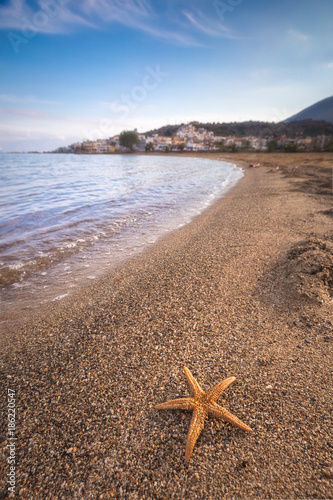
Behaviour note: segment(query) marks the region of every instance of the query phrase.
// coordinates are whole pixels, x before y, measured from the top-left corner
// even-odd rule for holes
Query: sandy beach
[[[332,199],[332,176],[333,154],[220,154],[208,158],[231,161],[243,167],[245,175],[227,194],[189,224],[166,236],[144,252],[131,259],[77,294],[25,318],[18,318],[17,326],[5,335],[2,344],[1,381],[4,388],[0,406],[7,416],[7,389],[15,391],[16,417],[16,496],[23,499],[100,499],[117,498],[140,499],[332,499],[333,462],[332,413],[333,266]],[[214,417],[208,417],[187,467],[184,460],[186,440],[191,418],[191,412],[178,410],[155,410],[155,404],[189,395],[183,367],[188,367],[205,390],[232,375],[237,378],[217,401],[255,431],[248,433]],[[7,498],[8,423],[4,418],[2,424],[0,498]],[[249,163],[260,163],[259,167],[249,168]]]

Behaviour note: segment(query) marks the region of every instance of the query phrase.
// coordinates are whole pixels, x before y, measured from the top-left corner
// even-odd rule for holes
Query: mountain
[[[306,108],[298,113],[283,121],[283,123],[288,123],[296,121],[307,120],[309,119],[314,120],[321,121],[323,120],[327,122],[333,123],[333,95],[316,103]]]

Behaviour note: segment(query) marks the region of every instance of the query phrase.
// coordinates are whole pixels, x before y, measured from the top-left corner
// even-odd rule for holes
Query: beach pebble
[[[322,474],[326,477],[329,478],[333,478],[333,467],[329,468],[325,468],[322,470]]]
[[[285,169],[310,160],[301,153],[274,156],[274,161],[287,176],[268,172],[270,155],[260,154],[261,168],[247,169],[245,177],[227,195],[195,219],[117,269],[91,282],[89,286],[18,323],[9,342],[2,346],[1,382],[8,387],[7,372],[15,381],[17,413],[17,465],[18,491],[23,499],[157,499],[170,498],[189,500],[204,499],[331,498],[332,461],[330,386],[332,364],[327,343],[316,341],[305,325],[310,322],[319,339],[329,342],[330,335],[328,318],[332,318],[332,304],[300,299],[299,295],[287,296],[281,265],[288,259],[290,249],[314,228],[306,222],[299,227],[295,221],[314,212],[317,232],[329,231],[330,219],[321,214],[326,201],[303,193],[288,177]],[[220,396],[216,402],[253,428],[253,433],[247,433],[223,420],[209,415],[187,467],[184,460],[187,436],[192,417],[189,411],[156,411],[155,404],[190,395],[183,369],[187,366],[205,391],[231,375],[237,378]],[[1,467],[7,473],[8,436],[4,436],[1,445]],[[0,491],[6,493],[5,473],[0,475]],[[6,398],[0,398],[1,410],[7,416]],[[313,172],[317,157],[314,152],[311,161]],[[253,156],[247,163],[259,161]]]

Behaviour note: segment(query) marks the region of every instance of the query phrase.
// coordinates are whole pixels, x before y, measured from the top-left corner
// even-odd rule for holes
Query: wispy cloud
[[[209,19],[200,11],[195,12],[183,11],[183,14],[193,28],[209,36],[218,37],[222,36],[226,36],[229,32],[228,28],[224,26],[221,22],[216,23],[214,20]]]
[[[22,29],[22,19],[25,17],[31,17],[34,13],[32,9],[28,6],[25,0],[12,0],[6,5],[0,5],[0,28],[10,29]]]
[[[87,15],[92,18],[96,17],[100,19],[104,19],[106,21],[117,21],[123,24],[132,24],[133,20],[139,18],[147,18],[154,13],[150,5],[147,1],[133,0],[84,0],[81,3],[80,10]]]
[[[32,96],[18,96],[11,94],[0,94],[0,102],[10,103],[25,104],[30,104],[55,105],[59,105],[62,104],[58,101],[54,101],[41,99],[31,95]]]
[[[307,43],[310,39],[311,37],[307,34],[302,32],[295,29],[290,29],[287,34],[288,38],[293,40],[299,43],[303,43],[301,44]]]
[[[312,35],[299,30],[294,28],[289,28],[282,33],[276,40],[276,46],[285,51],[287,55],[286,60],[288,60],[292,57],[296,57],[299,61],[299,58],[306,58],[316,50],[316,43]]]
[[[43,0],[37,0],[34,10],[28,0],[11,0],[5,5],[0,5],[0,29],[8,29],[24,31],[27,27],[35,32],[54,34],[59,33],[67,33],[81,28],[100,29],[106,29],[109,24],[116,23],[138,30],[142,31],[154,37],[184,46],[203,46],[202,37],[230,37],[231,35],[228,29],[215,19],[205,16],[202,11],[194,6],[189,9],[187,1],[186,10],[182,9],[182,2],[170,1],[155,8],[152,0],[84,0],[77,2],[54,0],[51,9],[47,7],[48,3]]]
[[[36,110],[27,109],[13,108],[0,108],[0,114],[13,115],[24,117],[35,118],[48,118],[51,116],[47,113]]]
[[[7,5],[0,5],[0,29],[7,29],[18,30],[24,33],[26,32],[45,33],[53,34],[70,32],[74,27],[88,27],[92,28],[96,27],[92,22],[79,12],[75,12],[74,8],[64,2],[54,0],[50,5],[44,0],[38,0],[36,7],[33,9],[27,0],[10,0]]]

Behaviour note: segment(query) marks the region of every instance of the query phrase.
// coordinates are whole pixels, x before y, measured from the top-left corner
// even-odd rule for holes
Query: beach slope
[[[332,317],[333,269],[331,191],[332,155],[267,155],[231,155],[232,160],[244,166],[245,175],[224,197],[186,226],[165,237],[146,251],[122,265],[87,289],[18,325],[10,344],[4,343],[2,351],[2,382],[5,388],[15,390],[16,409],[16,487],[22,498],[46,499],[57,498],[99,499],[118,498],[243,498],[250,499],[331,498],[333,473],[331,425]],[[188,367],[205,391],[226,377],[237,377],[217,402],[255,431],[250,433],[210,416],[196,444],[188,467],[185,462],[185,446],[192,413],[180,410],[164,411],[154,409],[155,404],[189,395],[183,368]],[[1,445],[4,478],[7,471],[8,441],[5,437]],[[7,486],[4,479],[0,486],[4,496]],[[248,169],[248,164],[258,162],[260,166]]]

